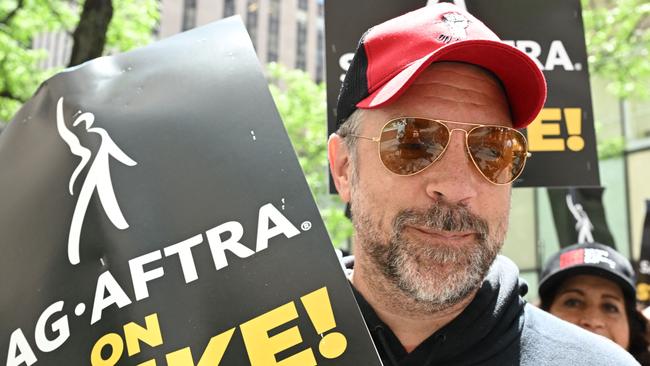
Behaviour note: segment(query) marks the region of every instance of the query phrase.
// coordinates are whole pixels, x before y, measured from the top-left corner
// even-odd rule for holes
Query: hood
[[[494,359],[508,359],[507,353],[519,357],[518,346],[524,319],[521,315],[525,304],[521,296],[527,292],[527,284],[518,278],[519,272],[515,264],[506,257],[498,256],[489,271],[474,299],[459,316],[433,334],[407,356],[401,346],[394,344],[397,339],[358,292],[354,291],[374,341],[379,350],[385,366],[416,365],[424,366],[445,364],[452,365],[459,363],[466,364],[485,364]],[[342,262],[350,273],[354,264],[353,258],[347,257]],[[418,360],[413,363],[400,361],[406,356],[409,359]]]

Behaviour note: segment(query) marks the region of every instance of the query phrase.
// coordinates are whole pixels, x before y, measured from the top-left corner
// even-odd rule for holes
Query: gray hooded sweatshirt
[[[361,295],[353,288],[357,300],[384,366],[415,366],[506,365],[555,366],[561,365],[578,366],[596,365],[613,366],[638,365],[635,359],[621,347],[606,338],[591,333],[551,315],[527,303],[521,296],[527,292],[527,285],[518,278],[519,273],[515,263],[500,255],[493,264],[475,298],[459,316],[430,336],[411,352],[407,353],[389,327],[381,321],[372,308]],[[353,265],[353,259],[344,258],[348,271]]]

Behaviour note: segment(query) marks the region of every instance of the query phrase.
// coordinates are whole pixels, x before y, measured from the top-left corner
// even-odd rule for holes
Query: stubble
[[[495,232],[491,235],[487,221],[472,213],[466,207],[441,201],[422,211],[412,210],[401,210],[394,218],[388,239],[382,239],[382,231],[379,224],[365,210],[354,210],[353,221],[357,235],[357,243],[364,252],[374,268],[374,272],[379,272],[390,287],[397,289],[401,294],[391,295],[385,286],[377,284],[387,301],[396,300],[405,296],[412,301],[412,305],[425,312],[436,312],[453,307],[479,288],[503,243],[502,227],[495,228]],[[409,227],[420,227],[435,231],[458,232],[474,232],[474,239],[469,244],[461,245],[438,242],[430,242],[409,233]]]

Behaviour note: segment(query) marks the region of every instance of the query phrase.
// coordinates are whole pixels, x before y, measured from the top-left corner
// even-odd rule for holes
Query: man
[[[329,138],[329,157],[333,178],[341,198],[350,203],[355,232],[355,262],[350,281],[384,365],[630,365],[637,363],[617,345],[559,320],[526,304],[521,297],[517,267],[505,257],[497,257],[507,229],[512,181],[520,175],[528,155],[524,136],[511,127],[524,128],[535,118],[545,102],[546,88],[542,73],[525,54],[505,44],[476,18],[451,4],[444,3],[423,8],[373,27],[363,36],[344,80],[337,107],[340,129]]]

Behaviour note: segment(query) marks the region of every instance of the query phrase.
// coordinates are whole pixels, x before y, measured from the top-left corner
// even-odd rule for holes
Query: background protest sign
[[[641,246],[640,259],[636,271],[638,275],[637,282],[637,301],[641,303],[645,306],[650,306],[650,199],[646,199],[646,211],[643,228]]]
[[[507,0],[498,2],[487,0],[456,1],[489,27],[503,39],[530,55],[538,64],[545,74],[548,84],[548,97],[545,107],[535,121],[525,130],[533,156],[528,161],[524,172],[515,183],[516,186],[528,187],[599,186],[599,174],[584,34],[579,0],[551,0],[542,2],[531,0]],[[328,115],[328,133],[335,132],[335,119],[336,102],[343,75],[348,66],[360,37],[370,26],[426,5],[426,0],[389,1],[361,0],[352,3],[339,0],[330,0],[325,3]]]
[[[270,94],[246,30],[238,18],[230,18],[121,55],[97,59],[61,73],[44,83],[0,137],[0,299],[0,357],[8,365],[161,365],[177,366],[256,365],[381,365],[322,222]]]

